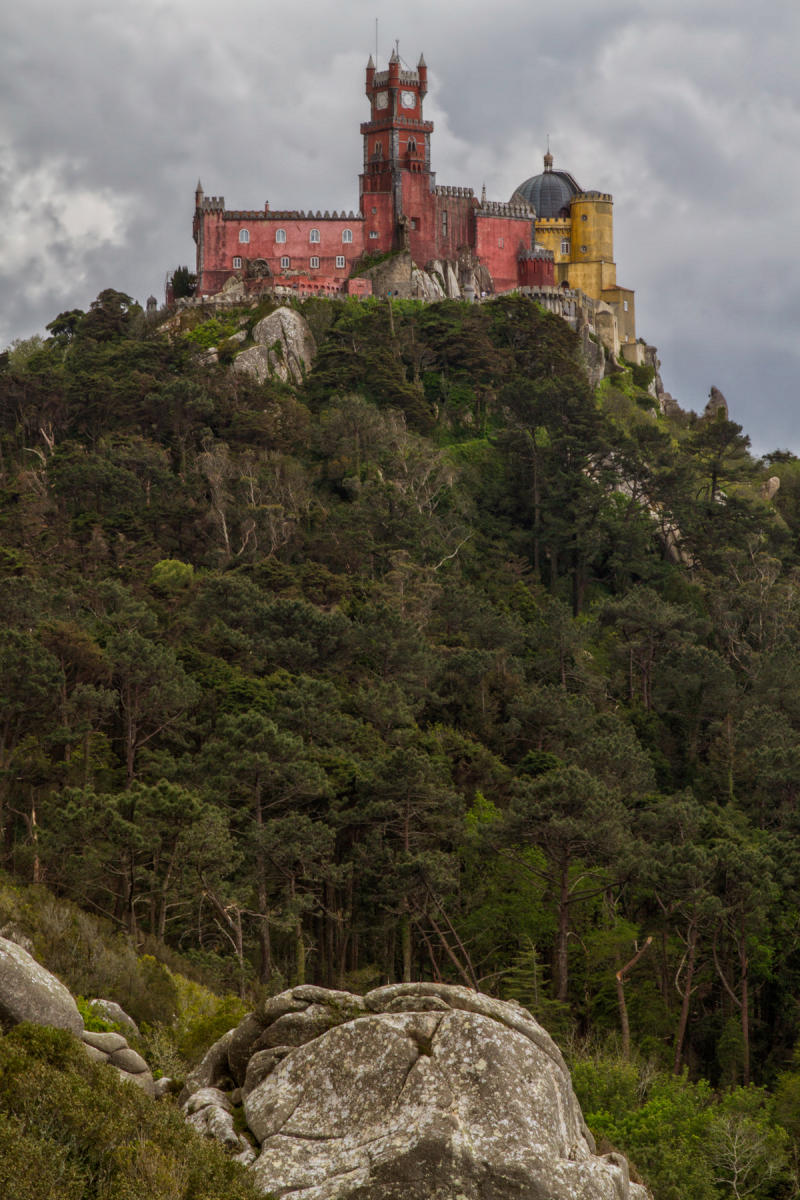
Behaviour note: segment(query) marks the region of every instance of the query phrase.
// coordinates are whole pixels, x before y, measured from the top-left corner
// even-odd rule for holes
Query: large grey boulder
[[[233,364],[236,369],[251,375],[259,382],[275,377],[285,382],[299,383],[310,368],[317,353],[316,342],[307,323],[300,313],[286,307],[280,307],[257,323],[253,329],[252,334],[255,345],[237,355]]]
[[[4,938],[0,938],[0,1026],[9,1027],[25,1021],[67,1030],[79,1037],[83,1030],[83,1022],[74,1000],[66,987],[50,972],[43,967],[21,946]]]
[[[292,1047],[284,1044],[271,1061],[259,1051],[243,1093],[247,1124],[261,1145],[254,1168],[260,1188],[296,1200],[645,1200],[647,1192],[629,1181],[627,1164],[619,1155],[598,1157],[572,1089],[569,1073],[554,1042],[526,1010],[460,987],[432,984],[402,984],[377,989],[352,1006],[339,1000],[331,1005],[329,1027],[321,1032],[318,1019],[297,1022],[292,1032],[306,1028],[310,1040]],[[309,1008],[325,1007],[324,995],[316,994]]]

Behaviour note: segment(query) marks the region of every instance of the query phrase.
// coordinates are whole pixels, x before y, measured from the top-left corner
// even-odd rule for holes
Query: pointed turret
[[[422,99],[427,95],[427,65],[424,58],[424,55],[421,52],[417,68],[420,82],[420,95]]]
[[[195,203],[196,209],[202,208],[204,196],[202,184],[199,178],[198,179],[195,195]]]
[[[365,89],[367,97],[371,97],[372,92],[372,88],[375,72],[375,65],[371,53],[369,59],[366,69],[366,80]]]

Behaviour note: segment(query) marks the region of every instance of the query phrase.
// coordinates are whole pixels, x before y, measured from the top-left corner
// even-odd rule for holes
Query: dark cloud
[[[759,451],[781,444],[800,452],[800,423],[793,403],[800,356],[795,329],[800,214],[792,201],[800,180],[800,90],[796,70],[800,16],[793,5],[712,0],[575,0],[568,6],[533,6],[529,0],[445,0],[437,5],[410,0],[399,9],[385,0],[307,0],[293,6],[269,0],[142,0],[135,6],[112,5],[106,0],[33,0],[5,15],[0,53],[0,179],[5,211],[0,233],[0,343],[40,330],[61,308],[87,305],[102,287],[115,286],[139,298],[161,295],[166,270],[193,261],[191,215],[196,177],[233,207],[356,208],[365,61],[375,44],[375,15],[379,17],[379,56],[385,60],[395,38],[412,65],[423,49],[432,75],[427,111],[435,122],[434,163],[440,183],[465,183],[501,199],[539,168],[548,133],[557,161],[585,186],[614,193],[617,258],[620,281],[636,289],[639,332],[660,347],[665,383],[686,406],[701,407],[712,382],[721,388]]]

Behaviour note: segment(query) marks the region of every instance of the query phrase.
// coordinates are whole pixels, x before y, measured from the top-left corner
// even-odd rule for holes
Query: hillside
[[[0,367],[0,834],[4,869],[108,920],[136,945],[178,950],[210,980],[247,998],[305,981],[360,991],[390,980],[420,978],[466,984],[526,1004],[574,1055],[575,1083],[592,1129],[628,1151],[661,1200],[745,1194],[724,1130],[743,1130],[777,1168],[755,1167],[754,1197],[795,1195],[800,1131],[797,995],[800,975],[798,813],[800,750],[798,559],[800,462],[787,452],[756,462],[741,428],[724,414],[659,413],[646,369],[614,370],[592,391],[575,336],[563,321],[512,295],[481,305],[308,300],[300,307],[320,347],[312,370],[296,384],[255,381],[228,365],[270,303],[213,316],[191,311],[168,335],[118,292],[105,291],[89,309],[56,317],[47,340],[16,344]],[[700,1142],[711,1147],[688,1187],[686,1153]],[[674,1130],[672,1146],[655,1148],[654,1124]]]

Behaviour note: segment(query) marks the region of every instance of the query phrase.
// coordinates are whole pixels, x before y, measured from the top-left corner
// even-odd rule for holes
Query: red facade
[[[366,73],[366,93],[370,103],[370,119],[361,125],[364,167],[360,178],[360,210],[358,214],[287,212],[225,210],[223,197],[206,199],[199,184],[195,198],[194,237],[197,244],[197,295],[214,295],[233,274],[260,286],[284,285],[305,291],[365,293],[365,284],[350,279],[354,267],[363,256],[407,249],[418,266],[447,261],[479,266],[493,291],[508,291],[521,284],[553,284],[554,276],[553,255],[534,249],[534,212],[527,206],[478,201],[471,188],[437,187],[431,165],[432,122],[423,120],[423,103],[427,90],[427,67],[422,56],[415,71],[403,69],[395,52],[385,72],[377,72],[371,58]]]

